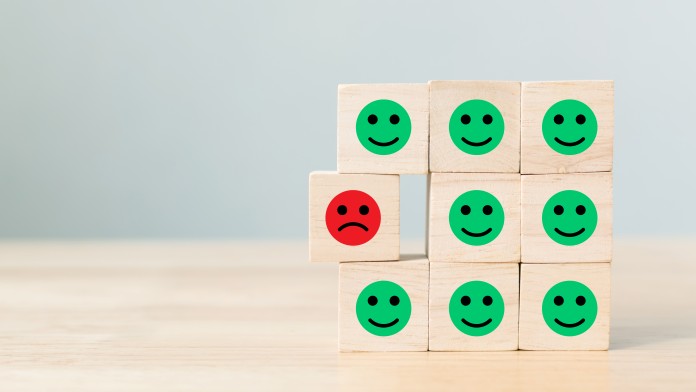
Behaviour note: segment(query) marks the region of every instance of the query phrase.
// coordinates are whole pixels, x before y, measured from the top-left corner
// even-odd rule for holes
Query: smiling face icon
[[[588,149],[594,141],[597,135],[598,125],[596,117],[593,111],[585,103],[575,100],[568,99],[560,101],[550,107],[546,113],[542,122],[542,130],[543,136],[547,144],[555,151],[564,155],[573,155],[578,154]]]
[[[402,330],[407,324],[410,318],[411,312],[411,302],[409,297],[405,290],[399,285],[390,281],[376,281],[365,287],[359,295],[356,304],[356,315],[359,322],[366,331],[374,335],[381,336],[390,336],[395,334]]]
[[[356,125],[356,130],[357,136],[361,144],[369,151],[375,154],[382,155],[387,155],[392,154],[402,149],[409,139],[411,132],[411,121],[407,111],[399,104],[393,101],[383,99],[371,102],[362,109],[357,118]]]
[[[332,199],[327,208],[325,216],[325,222],[328,230],[332,237],[343,244],[352,246],[361,245],[371,240],[376,234],[379,229],[381,221],[381,215],[379,207],[376,202],[371,196],[364,192],[356,190],[348,190],[337,195]]]
[[[482,155],[491,151],[497,147],[501,141],[503,136],[505,127],[503,117],[499,110],[494,105],[487,101],[483,100],[471,100],[463,103],[456,108],[452,114],[449,124],[449,128],[450,136],[453,142],[462,152],[473,155]]]
[[[461,285],[453,294],[450,300],[449,307],[449,312],[451,320],[455,327],[464,334],[472,336],[481,336],[486,335],[494,331],[500,324],[503,318],[505,308],[503,299],[499,291],[489,283],[481,281],[471,281]]]
[[[449,216],[450,227],[455,236],[461,241],[469,245],[478,246],[487,244],[494,240],[501,232],[504,224],[504,212],[502,206],[496,197],[489,193],[481,190],[473,190],[462,194],[455,200],[450,209]]]
[[[553,195],[546,203],[542,212],[542,223],[545,231],[550,238],[561,245],[572,246],[580,244],[590,238],[596,228],[598,221],[598,217],[596,208],[592,200],[583,193],[573,190],[566,190]]]
[[[593,293],[588,287],[581,283],[576,281],[564,281],[553,286],[546,294],[543,300],[542,307],[542,314],[547,325],[555,332],[564,336],[577,336],[587,331],[593,324],[597,316],[598,310],[598,306],[597,301]]]

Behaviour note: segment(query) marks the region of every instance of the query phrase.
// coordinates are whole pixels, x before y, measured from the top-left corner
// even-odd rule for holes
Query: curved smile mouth
[[[465,233],[467,235],[473,237],[482,237],[488,234],[492,231],[492,228],[489,228],[484,231],[479,233],[471,232],[464,228],[461,228],[461,231]]]
[[[488,138],[481,142],[474,142],[470,141],[464,137],[461,137],[461,140],[468,145],[476,147],[485,145],[492,141],[492,137],[488,137]]]
[[[372,143],[378,146],[390,146],[394,144],[399,141],[399,137],[395,137],[393,140],[386,142],[381,142],[377,141],[371,137],[368,137],[368,140]]]
[[[385,324],[379,323],[370,318],[369,317],[368,321],[371,324],[379,328],[387,328],[393,326],[399,322],[399,319],[397,318],[395,319],[391,322]]]
[[[357,227],[362,228],[365,232],[369,231],[367,227],[364,225],[358,222],[347,222],[339,227],[338,230],[339,232],[348,227]]]
[[[585,318],[580,319],[579,321],[571,324],[568,324],[560,321],[559,319],[555,318],[554,321],[560,326],[567,328],[574,328],[579,326],[585,322]]]
[[[558,229],[559,228],[554,228],[554,231],[560,235],[566,237],[575,237],[581,234],[585,231],[585,228],[581,228],[581,229],[573,233],[567,233]]]
[[[487,320],[481,323],[472,323],[463,318],[460,320],[466,325],[473,328],[481,328],[486,326],[492,322],[492,318],[490,318]]]
[[[565,142],[556,137],[553,139],[558,143],[564,146],[570,147],[579,145],[580,144],[585,141],[585,137],[581,137],[581,138],[574,142]]]

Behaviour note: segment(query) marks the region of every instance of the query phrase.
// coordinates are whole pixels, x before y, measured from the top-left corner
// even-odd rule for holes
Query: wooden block
[[[360,85],[338,85],[338,172],[343,173],[414,174],[424,174],[428,172],[428,139],[429,93],[427,84],[364,84]]]
[[[428,257],[431,262],[520,262],[520,175],[509,173],[486,174],[476,173],[434,173],[428,176],[428,214],[427,249]]]
[[[344,352],[357,351],[428,351],[428,300],[429,266],[428,260],[422,256],[405,256],[402,261],[371,263],[358,262],[352,263],[339,263],[339,349]]]
[[[518,350],[519,263],[431,263],[430,272],[429,351],[485,351]]]
[[[577,173],[573,174],[522,175],[522,263],[610,262],[612,258],[612,173]]]
[[[519,347],[523,350],[607,350],[609,346],[610,314],[610,263],[595,263],[593,264],[523,264],[521,268],[520,299]]]
[[[430,172],[520,172],[520,82],[484,81],[430,81]]]
[[[613,157],[614,111],[614,81],[566,81],[564,82],[536,82],[522,83],[521,138],[521,173],[527,174],[590,172],[612,171]]]
[[[312,172],[309,178],[309,261],[374,261],[395,260],[399,259],[399,175],[349,174],[340,174],[333,172]]]

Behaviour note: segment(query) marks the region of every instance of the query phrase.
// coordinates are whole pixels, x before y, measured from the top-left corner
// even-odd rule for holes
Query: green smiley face
[[[358,116],[356,123],[356,133],[361,144],[369,151],[375,154],[382,155],[387,155],[392,154],[402,149],[409,139],[411,132],[411,121],[407,111],[401,105],[394,101],[382,99],[371,102],[362,109]]]
[[[364,329],[373,335],[382,336],[390,336],[395,334],[402,330],[408,322],[411,314],[411,304],[409,296],[403,288],[397,284],[390,281],[378,281],[372,283],[363,289],[358,297],[356,305],[356,313],[358,320]]]
[[[543,209],[542,216],[542,221],[544,229],[548,236],[557,243],[568,246],[574,246],[582,243],[591,237],[598,223],[598,217],[596,208],[591,199],[581,192],[573,190],[566,190],[553,195],[546,203]]]
[[[453,294],[450,300],[449,307],[449,312],[451,320],[457,329],[466,335],[475,336],[481,336],[489,334],[497,328],[501,322],[503,318],[505,308],[503,299],[499,291],[489,283],[481,281],[471,281],[461,285]]]
[[[482,155],[490,152],[497,147],[502,139],[505,127],[503,117],[499,110],[492,104],[488,101],[476,99],[464,102],[455,109],[450,119],[449,126],[450,136],[453,142],[462,152],[473,155]]]
[[[560,101],[550,107],[543,118],[542,127],[542,133],[547,144],[555,151],[564,155],[573,155],[578,154],[586,150],[591,146],[595,139],[597,134],[598,126],[596,117],[592,110],[583,102],[569,99]]]
[[[450,227],[455,236],[461,241],[469,245],[478,246],[487,244],[494,240],[501,232],[504,224],[504,212],[502,206],[496,197],[489,193],[481,190],[473,190],[460,195],[454,202],[451,207],[449,214],[449,221]]]
[[[576,281],[564,281],[553,286],[545,295],[542,305],[542,314],[547,325],[555,332],[564,336],[577,336],[587,331],[593,324],[596,318],[598,311],[598,306],[597,301],[593,293],[588,287],[581,283]]]

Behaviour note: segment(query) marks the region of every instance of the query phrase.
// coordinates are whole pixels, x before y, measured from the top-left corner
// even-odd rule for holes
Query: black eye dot
[[[489,215],[491,214],[493,210],[491,206],[489,205],[485,205],[483,208],[483,212],[485,215]]]
[[[470,206],[467,205],[463,205],[460,210],[463,215],[468,215],[471,211],[471,210]]]
[[[347,212],[347,207],[344,205],[340,205],[337,207],[337,211],[339,215],[345,215]]]
[[[586,299],[585,297],[581,295],[576,298],[576,303],[578,306],[582,306],[586,303]]]
[[[470,297],[465,295],[461,299],[461,304],[465,306],[467,306],[471,303],[471,299]]]
[[[577,117],[576,115],[576,120],[577,124],[581,125],[585,123],[586,121],[586,117],[584,115],[580,114]]]
[[[556,205],[554,208],[554,212],[556,215],[560,215],[563,214],[564,210],[564,208],[560,205]]]
[[[558,114],[554,116],[554,122],[559,125],[563,123],[564,119],[564,117],[562,115]]]
[[[395,125],[399,123],[400,119],[398,115],[394,114],[390,116],[390,123]]]
[[[576,208],[576,212],[578,215],[582,215],[585,214],[586,210],[586,208],[582,205],[578,205]]]
[[[556,296],[554,299],[554,304],[558,306],[561,306],[564,302],[564,300],[562,296]]]
[[[367,119],[369,123],[373,125],[377,123],[378,119],[376,115],[372,114],[370,114]]]
[[[467,114],[463,114],[461,118],[461,122],[465,125],[468,125],[471,121],[471,117]]]
[[[397,306],[400,302],[400,300],[398,296],[392,296],[390,299],[390,304],[393,306]]]
[[[367,301],[369,305],[374,306],[376,305],[378,301],[376,296],[372,296],[368,297]]]
[[[493,119],[491,115],[489,114],[487,114],[483,116],[483,123],[487,125],[492,123]]]
[[[489,306],[491,305],[493,301],[492,297],[488,296],[484,296],[483,299],[483,303],[485,306]]]
[[[362,215],[367,215],[369,212],[369,207],[365,205],[361,205],[359,208],[359,213]]]

